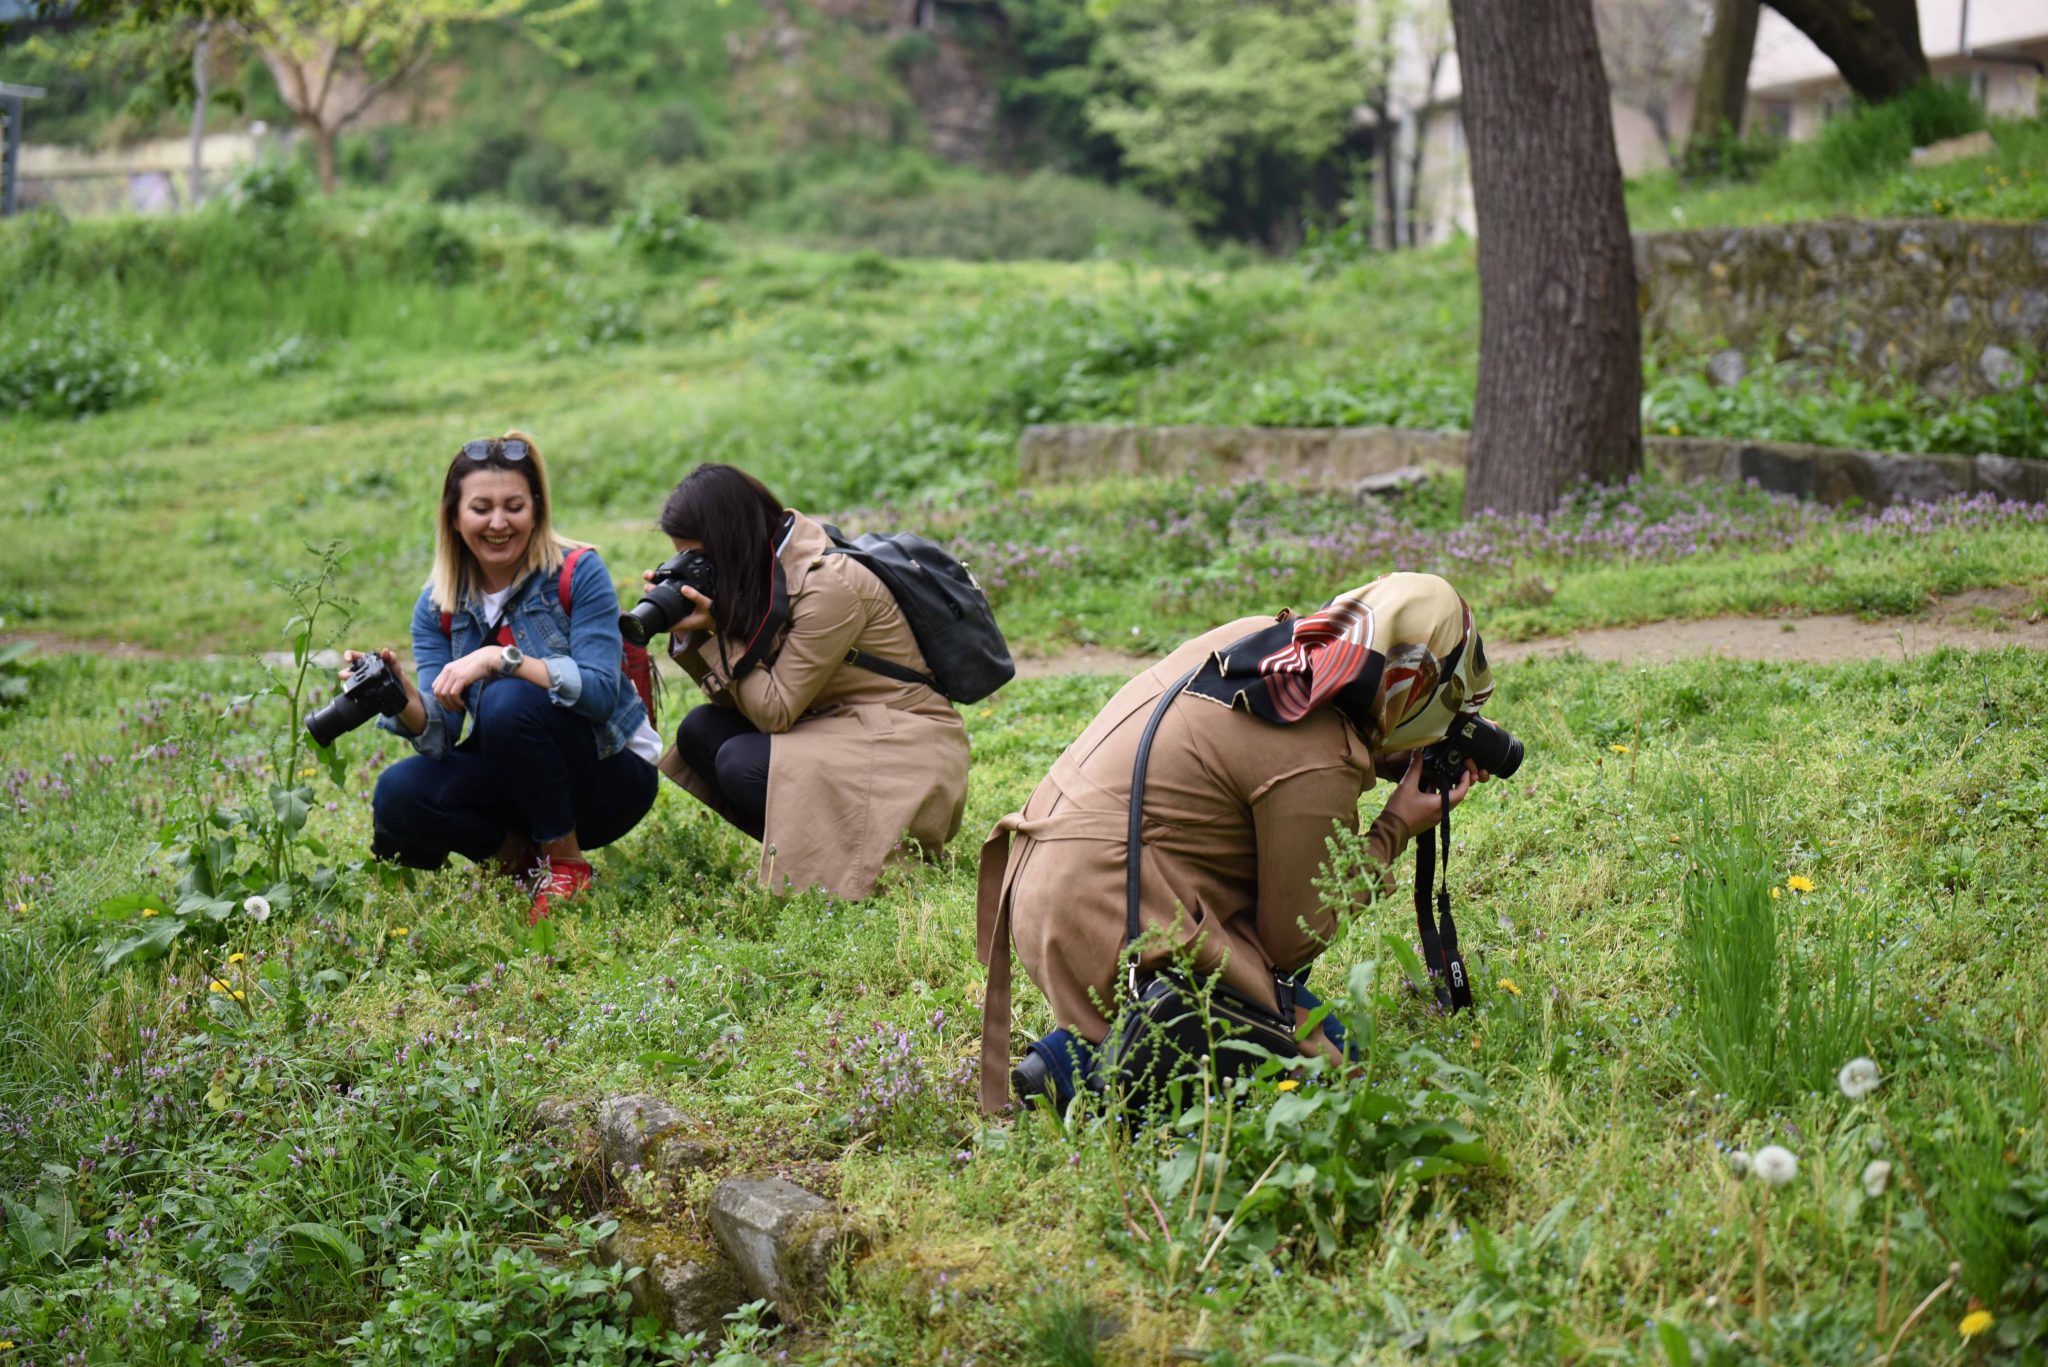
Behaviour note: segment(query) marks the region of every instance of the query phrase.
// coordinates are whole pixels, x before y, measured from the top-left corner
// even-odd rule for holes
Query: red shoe
[[[543,865],[539,865],[540,879],[529,913],[529,925],[534,925],[549,914],[551,898],[567,899],[579,891],[592,885],[595,877],[593,868],[586,860],[550,856]]]

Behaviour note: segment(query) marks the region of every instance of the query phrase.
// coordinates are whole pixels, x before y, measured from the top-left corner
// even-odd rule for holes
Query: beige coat
[[[969,748],[964,727],[951,702],[927,686],[899,681],[846,664],[849,652],[856,649],[925,673],[927,666],[908,623],[888,589],[872,572],[849,556],[825,553],[830,543],[818,522],[798,512],[780,556],[789,594],[789,626],[768,659],[734,684],[724,661],[739,661],[744,644],[726,639],[723,660],[715,644],[672,640],[671,653],[714,703],[735,708],[772,739],[760,879],[773,891],[820,886],[848,900],[868,897],[883,866],[905,850],[905,836],[935,853],[957,833],[965,803]],[[659,762],[662,772],[709,805],[716,805],[711,787],[689,768],[672,745]]]
[[[1181,947],[1240,993],[1277,1004],[1272,975],[1301,968],[1317,956],[1337,931],[1337,917],[1313,887],[1332,832],[1357,830],[1359,798],[1377,776],[1373,755],[1337,710],[1326,707],[1289,726],[1273,724],[1204,697],[1185,693],[1165,715],[1147,767],[1140,920],[1167,933],[1140,961],[1148,968]],[[1056,763],[1024,808],[999,822],[982,851],[977,954],[990,969],[983,1047],[983,1105],[1003,1105],[1009,1053],[1009,942],[1050,1002],[1057,1023],[1097,1043],[1105,1037],[1120,994],[1115,980],[1126,929],[1126,847],[1130,784],[1138,740],[1159,696],[1181,675],[1221,648],[1274,621],[1261,616],[1230,623],[1185,644],[1122,688]],[[1369,830],[1370,852],[1385,866],[1397,858],[1412,833],[1384,814]]]

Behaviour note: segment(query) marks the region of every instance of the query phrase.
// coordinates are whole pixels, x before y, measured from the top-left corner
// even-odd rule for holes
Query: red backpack
[[[656,698],[653,672],[650,658],[644,646],[622,641],[622,669],[635,688],[647,712],[650,726],[656,722]],[[559,575],[558,588],[559,599],[564,613],[571,611],[573,570],[577,560],[588,547],[576,547],[567,552]],[[506,646],[515,644],[509,626],[501,623],[495,643]],[[444,611],[440,615],[440,629],[444,637],[452,635],[452,613]]]

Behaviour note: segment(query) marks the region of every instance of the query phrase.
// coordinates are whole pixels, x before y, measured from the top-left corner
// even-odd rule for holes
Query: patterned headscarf
[[[1334,598],[1316,613],[1298,617],[1286,612],[1274,623],[1232,643],[1206,661],[1186,691],[1282,724],[1296,722],[1324,705],[1337,707],[1375,751],[1398,752],[1441,740],[1458,714],[1476,711],[1492,696],[1492,679],[1470,609],[1447,581],[1432,574],[1392,574]]]

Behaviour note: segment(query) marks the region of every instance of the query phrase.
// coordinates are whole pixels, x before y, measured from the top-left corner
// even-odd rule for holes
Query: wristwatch
[[[525,657],[516,645],[510,645],[502,648],[496,671],[497,675],[502,678],[514,675],[524,662]]]

